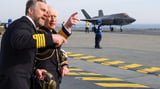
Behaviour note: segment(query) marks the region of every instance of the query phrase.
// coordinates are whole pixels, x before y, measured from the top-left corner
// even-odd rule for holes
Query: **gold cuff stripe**
[[[63,31],[61,28],[58,33],[59,34],[63,36],[63,37],[67,39],[68,37]]]
[[[43,34],[34,34],[33,36],[33,40],[34,38],[36,41],[36,48],[46,47],[44,46],[46,46],[45,35]]]
[[[42,89],[46,89],[46,83],[45,81],[42,85]]]
[[[53,80],[50,80],[49,83],[48,89],[51,89],[51,85],[53,82]]]
[[[61,66],[69,63],[66,61],[65,61],[60,64]]]

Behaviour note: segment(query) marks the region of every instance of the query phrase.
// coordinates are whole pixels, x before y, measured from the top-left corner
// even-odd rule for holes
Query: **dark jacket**
[[[59,89],[59,85],[61,81],[62,76],[61,75],[61,67],[65,65],[68,66],[68,65],[67,61],[62,59],[61,56],[62,54],[60,50],[62,48],[60,47],[56,48],[42,48],[38,49],[38,52],[36,56],[37,61],[36,63],[36,67],[40,69],[45,69],[53,75],[54,79],[55,80],[57,85],[56,89]],[[39,31],[37,32],[42,33],[51,34],[49,33],[55,34],[59,34],[65,37],[66,38],[70,36],[72,34],[70,33],[63,27],[62,26],[62,30],[61,28],[58,33],[54,30],[52,30],[52,32],[48,29],[44,27],[41,27]]]
[[[23,16],[23,17],[15,21],[11,24],[10,24],[8,28],[4,34],[1,41],[1,45],[0,62],[0,88],[3,89],[30,89],[30,80],[33,68],[34,61],[35,55],[37,49],[35,48],[47,47],[45,46],[52,47],[55,45],[52,43],[52,39],[51,34],[35,34],[37,33],[35,27],[27,17]],[[43,38],[43,40],[39,40],[42,38]]]

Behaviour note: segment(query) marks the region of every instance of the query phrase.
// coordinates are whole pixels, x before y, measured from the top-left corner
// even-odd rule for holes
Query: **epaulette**
[[[45,60],[49,59],[54,55],[55,51],[56,50],[51,49],[41,48],[39,50],[38,48],[38,53],[36,53],[36,55],[35,59],[38,60]],[[37,32],[41,34],[44,33],[42,34],[47,34],[47,31],[46,31],[42,29],[37,29]]]
[[[37,29],[37,32],[40,33],[45,33],[46,34],[48,32],[42,29]]]

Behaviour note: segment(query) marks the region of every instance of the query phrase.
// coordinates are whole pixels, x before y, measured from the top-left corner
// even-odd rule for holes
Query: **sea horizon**
[[[122,26],[122,28],[135,29],[160,29],[160,24],[128,24],[130,25],[126,25]],[[72,27],[85,27],[85,22],[84,24],[80,23],[82,24],[77,24]],[[112,25],[112,27],[116,28],[120,28],[120,26],[118,25]],[[108,28],[109,28],[109,25],[104,25],[106,26],[102,26]],[[61,26],[61,24],[58,24],[58,26]],[[90,27],[94,26],[90,24]]]

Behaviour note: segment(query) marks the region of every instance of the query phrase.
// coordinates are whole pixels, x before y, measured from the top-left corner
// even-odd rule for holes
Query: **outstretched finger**
[[[77,15],[79,13],[77,12],[74,13],[70,16],[73,17]]]

